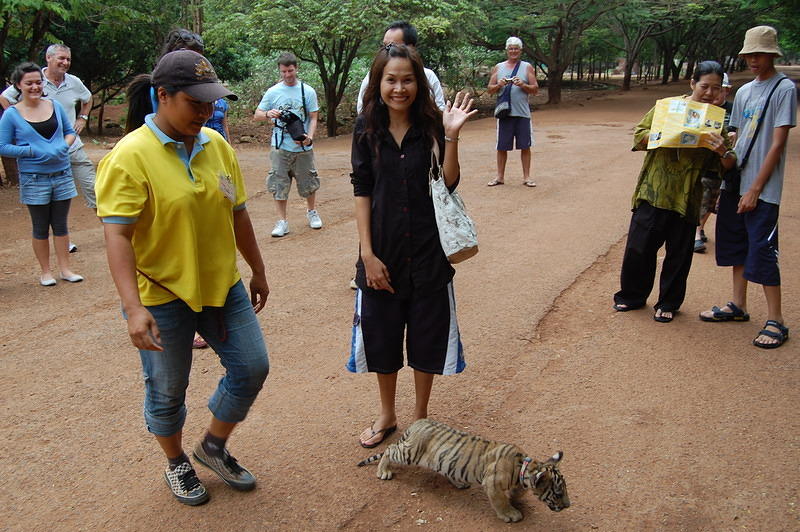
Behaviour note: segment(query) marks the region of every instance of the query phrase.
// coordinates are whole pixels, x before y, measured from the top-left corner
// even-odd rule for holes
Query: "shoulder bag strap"
[[[512,86],[510,84],[505,87],[503,92],[498,99],[498,103],[507,99],[510,103],[511,88]],[[514,77],[517,73],[522,62],[522,60],[520,60],[515,67],[512,72],[510,77]]]
[[[770,99],[777,88],[786,76],[782,74],[778,74],[781,76],[772,88],[769,93],[766,100],[757,122],[756,129],[750,142],[747,150],[739,166],[740,170],[744,168],[748,160],[758,134],[760,130],[769,105]]]

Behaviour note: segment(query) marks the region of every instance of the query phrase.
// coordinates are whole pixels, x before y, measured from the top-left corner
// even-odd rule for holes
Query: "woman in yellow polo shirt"
[[[182,50],[163,55],[150,78],[158,103],[158,112],[147,116],[144,125],[125,136],[99,164],[96,186],[99,215],[103,221],[110,269],[122,302],[132,343],[140,350],[145,384],[145,420],[149,431],[153,433],[169,461],[164,478],[177,499],[187,505],[203,504],[209,497],[182,448],[182,429],[186,414],[185,397],[191,367],[193,333],[198,330],[216,352],[227,371],[207,404],[213,415],[207,433],[193,451],[194,459],[213,471],[230,486],[241,491],[254,488],[256,478],[230,455],[225,444],[236,424],[244,419],[269,372],[267,349],[255,314],[264,307],[269,291],[264,266],[245,204],[246,192],[234,150],[217,132],[202,127],[213,110],[213,102],[220,97],[237,98],[220,84],[209,61],[194,51]],[[249,295],[245,290],[236,263],[237,248],[252,270]]]

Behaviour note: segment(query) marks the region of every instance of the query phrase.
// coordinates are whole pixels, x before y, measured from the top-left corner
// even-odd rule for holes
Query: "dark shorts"
[[[497,120],[497,151],[510,151],[514,149],[514,141],[516,138],[516,150],[522,150],[529,149],[533,144],[532,122],[530,117],[510,117]]]
[[[744,266],[744,278],[748,281],[767,286],[780,286],[778,233],[778,225],[779,205],[769,203],[759,200],[755,210],[741,214],[736,213],[740,196],[723,190],[720,196],[718,217],[716,224],[716,261],[719,266]]]
[[[465,364],[456,317],[452,282],[445,287],[432,293],[413,296],[409,299],[401,299],[380,294],[368,293],[359,289],[356,294],[350,357],[346,366],[348,370],[355,373],[374,372],[385,374],[397,372],[403,367],[403,342],[405,337],[408,365],[414,369],[428,373],[445,375],[459,373],[465,369]]]

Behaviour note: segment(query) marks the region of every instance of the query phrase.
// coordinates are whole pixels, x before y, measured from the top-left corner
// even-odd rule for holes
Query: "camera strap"
[[[283,143],[285,137],[286,131],[286,124],[279,126],[276,119],[275,125],[273,129],[273,133],[275,144],[275,149],[280,149],[280,147]],[[308,116],[308,113],[305,98],[304,87],[304,83],[300,80],[301,95],[301,99],[303,110],[303,123],[305,127],[305,122]],[[301,146],[303,151],[307,151],[307,149],[311,149],[305,146]],[[277,131],[279,128],[281,132],[279,140]]]

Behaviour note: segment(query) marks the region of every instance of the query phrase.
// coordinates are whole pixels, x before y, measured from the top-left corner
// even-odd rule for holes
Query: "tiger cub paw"
[[[517,522],[522,520],[523,516],[522,512],[513,507],[509,509],[509,510],[502,514],[498,512],[498,516],[506,522]]]
[[[383,470],[383,471],[379,469],[377,473],[377,477],[382,480],[388,480],[392,479],[394,473],[390,470]]]

